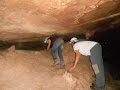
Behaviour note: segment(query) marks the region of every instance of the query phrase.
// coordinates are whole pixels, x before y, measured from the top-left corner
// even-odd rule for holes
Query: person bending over
[[[70,43],[72,44],[75,54],[75,60],[73,66],[67,71],[72,72],[74,70],[77,64],[80,59],[81,54],[82,55],[86,56],[90,56],[90,58],[92,65],[93,70],[96,76],[96,78],[95,82],[91,88],[93,90],[104,90],[105,83],[104,68],[102,54],[102,50],[101,46],[98,42],[90,41],[79,41],[76,37],[72,37],[74,38],[71,38]]]
[[[64,59],[62,53],[63,52],[64,40],[62,38],[54,36],[49,36],[51,37],[46,37],[44,43],[45,43],[49,44],[47,46],[47,50],[51,49],[51,54],[53,58],[53,65],[51,66],[55,66],[59,64],[59,62],[55,53],[57,51],[58,51],[58,55],[60,60],[60,68],[64,68],[65,64],[64,66]]]

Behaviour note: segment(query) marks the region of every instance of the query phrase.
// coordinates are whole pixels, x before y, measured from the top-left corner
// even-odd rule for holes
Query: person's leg
[[[51,49],[51,54],[53,58],[54,63],[53,63],[54,65],[57,61],[57,58],[56,53],[55,53],[58,48],[58,45],[55,43],[54,43]]]
[[[55,64],[58,64],[58,62],[56,54],[55,55],[56,49],[57,51],[61,44],[61,39],[57,38],[59,39],[56,39],[51,49],[51,53],[54,61],[54,65]],[[57,62],[57,63],[56,63],[56,62]]]
[[[58,55],[60,59],[61,63],[62,62],[64,61],[62,53],[63,49],[63,45],[60,45],[58,48]]]
[[[61,68],[65,66],[64,63],[63,54],[62,56],[63,48],[63,44],[61,44],[58,49],[58,55],[60,59],[60,66]]]
[[[57,61],[57,57],[55,53],[56,49],[52,48],[51,49],[51,54],[55,63],[56,59]]]
[[[102,89],[99,88],[104,88],[105,85],[105,76],[104,76],[104,65],[103,66],[102,49],[100,44],[95,45],[91,50],[91,56],[90,59],[91,59],[92,66],[94,71],[96,75],[96,81],[95,84],[98,89],[99,90],[99,89],[102,90]],[[104,89],[103,90],[104,90]]]

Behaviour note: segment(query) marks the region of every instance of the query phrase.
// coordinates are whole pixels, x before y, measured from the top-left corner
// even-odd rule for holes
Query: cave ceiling
[[[96,30],[102,30],[112,28],[119,26],[120,22],[120,1],[118,0],[0,0],[0,40],[14,40],[36,38],[40,38],[54,34],[66,34],[76,32],[76,33],[81,32],[85,33],[88,32],[91,34]]]

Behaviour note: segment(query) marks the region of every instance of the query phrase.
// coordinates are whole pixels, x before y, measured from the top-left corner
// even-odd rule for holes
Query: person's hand
[[[47,52],[49,50],[48,46],[47,48]]]
[[[68,70],[68,72],[72,72],[75,68],[74,66],[72,67]]]

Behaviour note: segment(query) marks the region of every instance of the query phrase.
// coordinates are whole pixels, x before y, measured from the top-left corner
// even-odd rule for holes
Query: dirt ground
[[[19,50],[15,50],[13,46],[7,50],[3,51],[0,52],[0,90],[90,90],[90,88],[89,88],[92,82],[93,78],[92,76],[93,74],[92,67],[91,69],[89,59],[88,57],[84,57],[82,56],[80,61],[77,66],[77,67],[74,72],[70,73],[66,72],[71,65],[73,61],[74,57],[74,54],[70,45],[66,44],[64,50],[64,57],[66,66],[65,69],[61,69],[60,70],[59,65],[55,67],[51,67],[52,62],[52,58],[49,51],[45,50],[41,51],[33,51]],[[110,88],[105,90],[118,90],[116,89],[112,89],[109,87]]]

